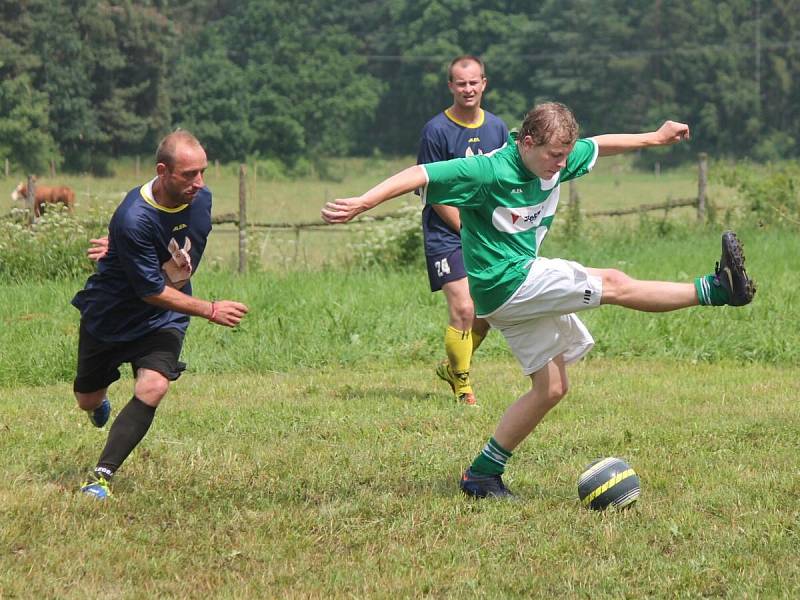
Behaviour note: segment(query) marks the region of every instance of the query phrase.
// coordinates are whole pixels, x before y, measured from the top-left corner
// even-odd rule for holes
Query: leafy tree
[[[55,142],[49,131],[47,95],[34,89],[27,74],[0,82],[0,157],[8,157],[11,163],[30,173],[45,173],[51,159],[57,160],[57,155]]]
[[[243,70],[228,58],[220,37],[212,31],[205,31],[200,37],[197,44],[178,59],[170,87],[171,93],[173,123],[190,131],[200,139],[206,148],[210,158],[226,161],[243,161],[249,153],[254,139],[250,119],[250,102]]]

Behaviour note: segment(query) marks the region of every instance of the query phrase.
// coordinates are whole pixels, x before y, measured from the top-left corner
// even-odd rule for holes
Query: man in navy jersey
[[[426,204],[423,209],[422,220],[427,269],[432,293],[442,289],[448,305],[449,321],[444,340],[447,359],[437,367],[436,374],[450,384],[457,400],[468,405],[475,405],[476,401],[469,374],[472,355],[488,332],[489,326],[486,320],[475,317],[475,308],[470,293],[463,259],[460,232],[461,226],[459,209],[452,206]],[[508,129],[501,119],[481,108],[481,100],[487,84],[483,62],[475,56],[463,55],[451,61],[448,71],[448,86],[453,96],[453,104],[430,120],[422,130],[417,165],[485,154],[503,146],[508,136]]]
[[[120,378],[119,365],[131,363],[135,378],[133,396],[114,421],[96,467],[81,487],[81,491],[101,499],[110,495],[109,483],[117,470],[149,430],[157,408],[172,381],[176,380],[186,366],[178,360],[190,316],[200,316],[216,324],[232,327],[238,324],[248,310],[244,304],[232,301],[208,301],[193,297],[190,278],[199,265],[211,228],[211,194],[202,180],[207,164],[206,153],[196,138],[186,131],[176,131],[163,138],[156,153],[156,178],[130,191],[112,216],[108,237],[96,240],[88,255],[98,262],[98,268],[71,302],[81,312],[77,372],[73,388],[79,407],[88,412],[91,422],[98,427],[104,426],[112,412],[107,393],[109,385]]]

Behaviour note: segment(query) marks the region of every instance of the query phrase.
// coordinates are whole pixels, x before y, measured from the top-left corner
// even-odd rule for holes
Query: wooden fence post
[[[219,179],[219,175],[220,175],[219,171],[220,167],[218,159],[215,159],[214,164],[215,169],[214,170],[215,179]]]
[[[55,179],[56,175],[56,170],[55,161],[52,157],[50,160],[50,177]]]
[[[247,225],[246,206],[246,178],[245,165],[240,163],[239,176],[239,219],[238,223],[239,233],[239,264],[238,269],[239,273],[245,273],[247,269],[247,242],[246,229]]]
[[[578,237],[581,227],[580,199],[576,182],[574,180],[569,182],[569,203],[567,213],[567,219],[566,226],[568,237],[574,239]]]
[[[708,157],[706,153],[698,153],[698,186],[697,209],[697,220],[701,222],[705,222],[706,214],[706,200],[707,178],[707,172],[708,166],[707,159]]]
[[[138,178],[140,174],[140,158],[137,154],[135,161],[135,176]]]
[[[10,162],[8,158],[6,158],[5,161],[5,177],[8,178],[10,174]]]
[[[258,184],[258,163],[254,161],[253,168],[252,185],[251,187],[252,195],[254,202],[258,202],[257,186]]]
[[[28,210],[28,218],[29,224],[33,223],[35,215],[34,213],[35,209],[35,195],[36,177],[33,175],[28,175],[27,184],[26,206]]]

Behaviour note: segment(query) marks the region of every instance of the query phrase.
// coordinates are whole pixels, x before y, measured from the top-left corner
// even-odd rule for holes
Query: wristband
[[[208,321],[213,322],[217,314],[217,309],[216,304],[213,300],[211,303],[211,314],[208,318]]]

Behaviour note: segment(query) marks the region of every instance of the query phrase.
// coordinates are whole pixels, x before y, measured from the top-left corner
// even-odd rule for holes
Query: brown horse
[[[44,211],[45,204],[55,204],[60,203],[67,207],[68,211],[72,213],[74,208],[75,194],[73,190],[66,186],[57,186],[53,187],[36,185],[35,190],[34,214],[38,219]],[[28,191],[26,183],[20,182],[11,195],[12,200],[17,201],[21,200],[25,201]]]

